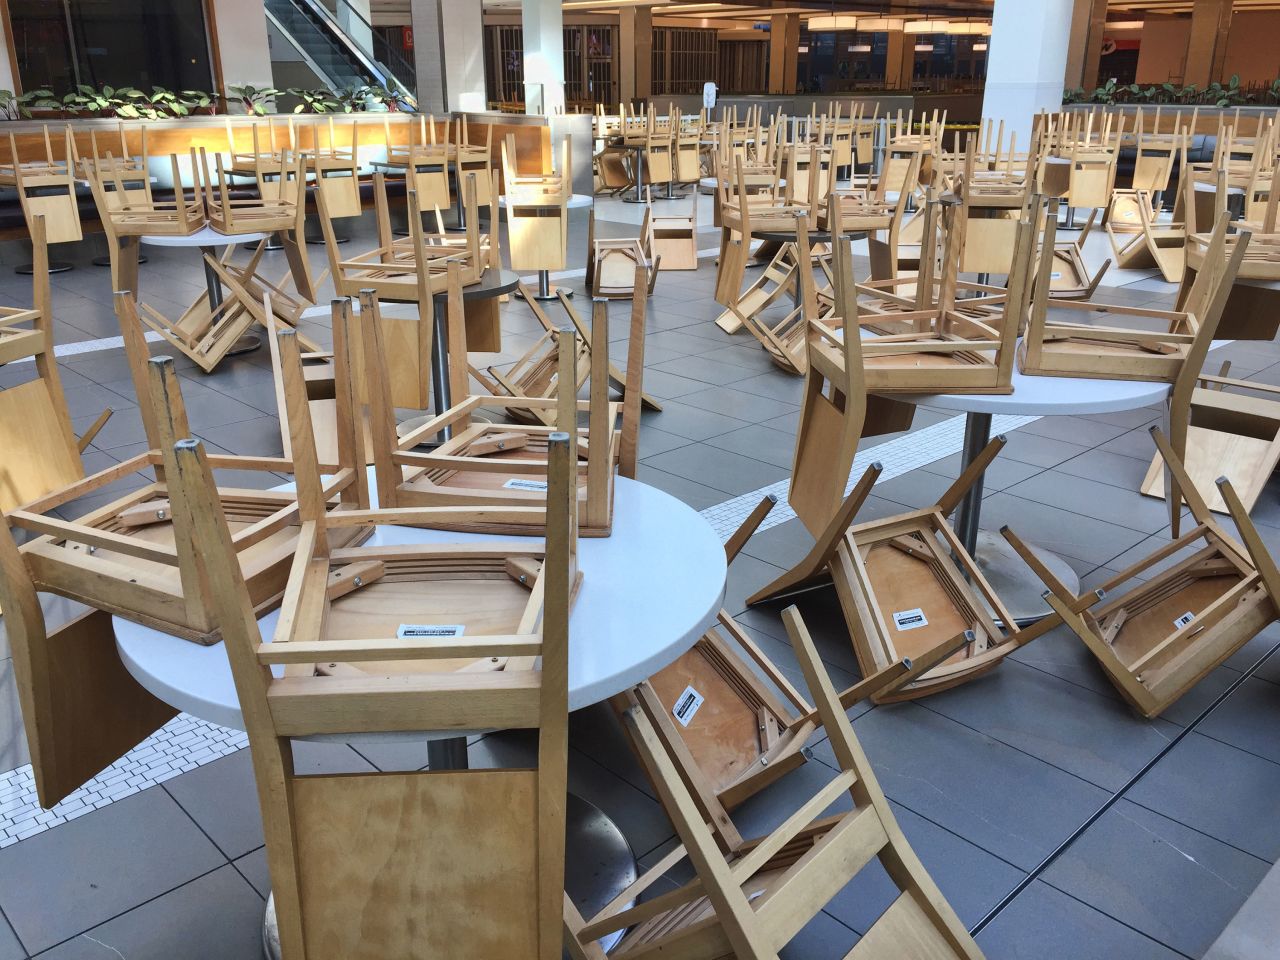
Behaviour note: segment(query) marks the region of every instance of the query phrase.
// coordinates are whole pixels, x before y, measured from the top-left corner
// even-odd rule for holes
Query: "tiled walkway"
[[[992,674],[957,689],[909,704],[854,710],[857,731],[916,851],[970,927],[1003,905],[977,938],[991,960],[1157,960],[1201,956],[1280,852],[1280,655],[1257,664],[1280,640],[1273,626],[1153,723],[1136,718],[1077,640],[1060,629],[1018,652]],[[229,960],[256,956],[267,877],[249,757],[234,735],[191,726],[148,754],[131,756],[130,777],[112,779],[80,815],[0,848],[0,958]],[[663,274],[652,303],[645,386],[666,408],[645,416],[640,477],[706,512],[724,528],[766,488],[786,490],[801,382],[778,371],[746,335],[730,338],[715,328],[710,260],[696,272]],[[984,527],[1010,523],[1019,533],[1065,556],[1087,584],[1096,583],[1168,538],[1164,505],[1135,493],[1153,451],[1146,429],[1161,411],[1147,409],[1118,414],[1006,423],[1010,443],[987,475]],[[642,861],[651,861],[672,843],[672,830],[605,706],[574,715],[570,787],[616,819]],[[228,361],[210,377],[178,360],[194,431],[212,447],[233,453],[280,454],[280,438],[265,351]],[[887,471],[865,510],[882,516],[933,502],[958,471],[959,422],[953,414],[925,408],[908,439],[882,438]],[[62,364],[71,411],[81,429],[109,404],[117,412],[85,457],[92,471],[139,451],[144,436],[124,358],[113,349],[68,356]],[[804,555],[811,540],[782,510],[732,566],[727,607],[801,685],[775,605],[746,610],[744,598]],[[118,336],[105,271],[88,265],[100,241],[68,254],[78,269],[54,278],[58,341],[67,344]],[[887,904],[888,884],[869,870],[783,953],[789,958],[839,957]],[[426,764],[425,744],[362,746],[300,744],[295,751],[302,770],[416,769]],[[0,643],[0,832],[17,825],[8,815],[27,761],[7,647]],[[175,314],[202,288],[194,253],[153,250],[142,272],[143,298]],[[807,594],[799,603],[838,686],[857,678],[855,659],[832,591]],[[743,831],[769,828],[830,771],[825,744],[816,743],[811,761],[740,811]],[[1211,364],[1230,357],[1233,373],[1280,385],[1280,344],[1236,344],[1213,353]],[[1169,303],[1173,288],[1140,274],[1115,274],[1109,294],[1127,303]],[[533,323],[519,302],[503,309],[507,360],[532,342]],[[1273,482],[1253,513],[1266,541],[1280,551],[1280,491]],[[493,734],[471,748],[473,766],[521,747],[517,737]],[[600,203],[601,232],[626,234],[639,208]],[[0,303],[29,303],[29,285],[6,268],[0,272]],[[1026,883],[1033,870],[1124,788],[1124,794],[1049,866]],[[0,368],[0,387],[27,378],[30,370]],[[625,351],[620,306],[611,347]],[[0,250],[7,265],[25,258],[17,244]],[[350,250],[362,249],[372,229],[357,228]],[[1167,754],[1130,787],[1133,777],[1165,750]],[[195,745],[175,762],[165,755]]]

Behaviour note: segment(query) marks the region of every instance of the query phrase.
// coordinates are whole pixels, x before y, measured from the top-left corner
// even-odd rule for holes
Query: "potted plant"
[[[238,99],[246,114],[261,116],[266,115],[268,102],[283,92],[274,88],[258,88],[252,85],[234,85],[227,88],[234,98]]]

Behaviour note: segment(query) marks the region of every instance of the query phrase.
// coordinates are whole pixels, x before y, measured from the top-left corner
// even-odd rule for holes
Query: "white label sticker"
[[[1062,275],[1061,271],[1056,271],[1051,273],[1051,279],[1056,280],[1061,279]]]
[[[1180,629],[1194,621],[1195,617],[1194,613],[1189,611],[1176,618],[1173,622],[1176,629]]]
[[[1127,219],[1132,219],[1136,216],[1136,212],[1131,210],[1123,211],[1123,217]]]
[[[691,686],[687,686],[677,699],[672,710],[673,715],[683,726],[687,727],[704,701],[704,697]]]
[[[462,637],[464,633],[465,626],[460,624],[448,625],[434,625],[400,624],[397,631],[397,639],[424,639]]]
[[[543,481],[531,480],[519,478],[514,478],[504,482],[503,487],[507,489],[520,490],[536,492],[547,492],[547,482]]]
[[[926,626],[928,622],[922,609],[916,608],[910,610],[894,612],[892,615],[896,628],[900,631],[910,630]]]

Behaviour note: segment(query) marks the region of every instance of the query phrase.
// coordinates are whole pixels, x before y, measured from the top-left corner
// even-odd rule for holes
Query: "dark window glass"
[[[47,86],[62,94],[80,83],[92,86],[135,87],[148,91],[155,85],[173,90],[213,88],[213,79],[207,31],[202,0],[8,0],[17,53],[19,72],[24,90]]]

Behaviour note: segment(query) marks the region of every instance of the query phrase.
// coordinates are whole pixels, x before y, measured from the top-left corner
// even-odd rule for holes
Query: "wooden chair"
[[[908,428],[911,419],[901,417],[901,405],[869,394],[856,351],[856,326],[844,319],[841,337],[814,336],[808,344],[809,360],[789,492],[789,504],[815,539],[814,546],[798,566],[749,598],[751,605],[830,582],[834,583],[864,678],[907,658],[933,663],[940,647],[949,654],[943,661],[889,691],[872,696],[878,702],[919,697],[963,683],[995,667],[1004,656],[1038,636],[1045,628],[1020,629],[946,520],[1004,445],[1003,437],[994,439],[932,507],[857,525],[854,521],[882,469],[874,463],[846,495],[846,486],[860,437]]]
[[[593,208],[589,213],[587,246],[588,252],[585,275],[586,283],[594,298],[613,299],[631,299],[636,291],[636,267],[642,267],[644,275],[644,286],[647,293],[652,295],[662,258],[653,252],[651,245],[652,239],[648,228],[649,214],[648,208],[637,238],[600,239],[595,236],[595,217]]]
[[[982,954],[920,862],[900,829],[798,612],[789,607],[783,618],[817,711],[833,749],[839,773],[770,833],[725,851],[719,844],[699,801],[684,782],[662,730],[671,726],[663,707],[641,691],[638,704],[623,715],[623,723],[637,747],[681,842],[595,917],[584,920],[566,898],[568,949],[573,960],[612,960],[669,955],[692,960],[771,960],[875,857],[889,877],[896,897],[847,955],[845,960],[899,960],[906,957],[980,960]],[[654,895],[653,885],[687,860],[696,876],[676,889]],[[627,932],[607,956],[598,939],[619,929]],[[850,809],[822,817],[837,800]],[[652,896],[633,905],[648,890]]]
[[[1225,214],[1218,219],[1206,263],[1214,265],[1201,270],[1181,310],[1169,311],[1085,301],[1055,301],[1055,317],[1049,318],[1049,280],[1053,261],[1042,257],[1034,287],[1026,330],[1019,352],[1020,369],[1028,375],[1176,381],[1190,361],[1195,376],[1210,345],[1248,243],[1248,233],[1241,234],[1228,252],[1226,241],[1227,220]],[[1160,323],[1164,330],[1070,322],[1059,317],[1064,313],[1088,314],[1103,313]],[[1056,201],[1050,202],[1042,249],[1054,247]]]
[[[203,544],[193,536],[189,517],[171,501],[169,486],[174,438],[190,431],[171,358],[148,360],[137,318],[121,323],[150,449],[102,471],[7,511],[9,523],[35,534],[20,549],[38,589],[61,595],[191,641],[207,644],[216,641],[218,625],[201,571]],[[222,487],[222,505],[235,524],[235,547],[255,605],[263,612],[279,601],[298,542],[297,496],[287,492]],[[57,514],[58,509],[101,490],[114,481],[148,469],[155,471],[155,481],[68,521]],[[337,510],[358,507],[365,471],[339,470],[326,487],[326,500],[338,497]],[[216,469],[291,473],[294,464],[281,458],[217,456],[210,461]],[[117,294],[116,311],[126,315],[135,308],[129,296]],[[349,533],[353,542],[366,534],[357,528]],[[289,405],[301,411],[306,401],[300,398]]]
[[[448,342],[453,406],[397,438],[395,414],[382,364],[369,360],[386,354],[377,300],[367,292],[361,301],[362,346],[350,348],[353,356],[362,351],[368,395],[378,501],[383,507],[450,507],[453,511],[440,510],[431,525],[452,529],[496,533],[532,533],[544,526],[546,489],[546,439],[552,428],[471,421],[474,414],[486,409],[501,412],[514,408],[556,410],[558,423],[574,422],[573,410],[588,411],[589,429],[578,433],[579,484],[582,503],[581,532],[586,536],[607,536],[611,528],[614,463],[634,456],[641,394],[638,381],[643,359],[643,322],[633,324],[629,348],[631,378],[622,404],[609,402],[607,337],[592,337],[590,400],[578,402],[574,392],[576,352],[574,330],[559,331],[556,398],[475,396],[469,390],[466,339],[457,269],[452,267],[448,305]],[[426,439],[435,436],[447,428],[453,435],[430,452],[413,450]],[[592,330],[606,329],[607,304],[595,303]]]
[[[472,143],[467,114],[462,114],[458,119],[456,142],[454,146],[454,160],[455,178],[459,186],[474,176],[477,206],[496,209],[499,194],[496,185],[497,172],[493,163],[493,138],[494,124],[486,124],[484,143]],[[497,228],[496,214],[491,221],[491,229],[496,232]],[[496,260],[491,262],[498,265]]]
[[[301,218],[299,208],[305,202],[305,170],[302,156],[290,161],[282,160],[270,170],[260,163],[257,173],[260,195],[258,199],[231,199],[228,172],[224,167],[221,154],[215,154],[213,171],[209,167],[207,151],[202,147],[199,152],[203,184],[205,213],[209,226],[219,233],[229,236],[251,233],[279,233],[298,230]]]
[[[644,249],[654,264],[654,272],[661,270],[698,270],[697,204],[696,196],[689,213],[685,215],[653,216],[651,204],[646,210],[642,231]]]
[[[572,183],[568,140],[562,141],[559,170],[534,176],[517,173],[514,135],[509,135],[503,146],[503,173],[511,268],[517,271],[542,270],[564,270],[567,261],[568,221],[567,204],[572,195]]]
[[[100,143],[97,127],[90,128],[90,156],[80,159],[79,167],[87,174],[86,161],[91,161],[95,167],[110,164],[118,165],[124,174],[148,174],[147,125],[143,124],[139,129],[140,149],[136,155],[130,150],[124,122],[120,121],[117,125],[117,139],[115,144],[108,145],[105,132]]]
[[[33,308],[0,308],[0,364],[32,357],[35,377],[0,391],[0,448],[5,452],[0,461],[0,511],[6,511],[85,478],[82,453],[113,412],[108,408],[79,440],[74,434],[54,351],[53,321],[44,214],[35,214],[30,224],[33,255]]]
[[[1201,497],[1211,510],[1221,513],[1229,512],[1214,483],[1221,476],[1230,478],[1245,509],[1251,512],[1280,460],[1280,388],[1256,381],[1228,378],[1229,361],[1219,375],[1201,374],[1190,391],[1177,391],[1171,396],[1169,418],[1175,428],[1170,435],[1181,435],[1182,449],[1179,458]],[[1158,451],[1139,489],[1144,495],[1165,499],[1165,471]],[[1263,397],[1245,395],[1239,391],[1267,394]]]
[[[231,175],[257,179],[261,170],[277,168],[294,153],[295,140],[294,121],[292,116],[284,117],[285,135],[282,139],[277,137],[277,117],[268,117],[265,122],[266,138],[265,143],[260,133],[264,123],[255,120],[250,126],[252,150],[246,151],[237,146],[235,130],[229,117],[226,121],[227,143],[227,170]]]
[[[178,712],[146,691],[127,671],[118,655],[110,614],[92,609],[51,630],[40,607],[35,584],[6,521],[0,518],[0,599],[26,739],[40,806],[50,809],[172,719]]]
[[[45,219],[46,242],[52,244],[80,241],[83,237],[75,192],[77,155],[72,131],[68,124],[64,134],[64,161],[53,161],[47,127],[45,133],[48,157],[46,161],[25,162],[21,160],[15,135],[11,132],[9,136],[12,165],[10,170],[23,216],[29,232],[34,218],[42,215]]]
[[[1097,271],[1090,271],[1084,257],[1084,246],[1096,218],[1096,211],[1091,211],[1088,219],[1074,240],[1055,240],[1052,250],[1053,265],[1049,273],[1049,289],[1051,298],[1065,300],[1088,300],[1093,297],[1102,279],[1112,264],[1112,259],[1106,259]],[[1043,254],[1043,250],[1039,250],[1036,259]]]
[[[363,213],[359,185],[359,161],[358,156],[359,124],[352,120],[350,147],[342,147],[338,145],[334,120],[331,116],[327,121],[327,145],[322,143],[321,131],[326,125],[319,122],[311,124],[311,148],[305,152],[307,168],[313,175],[316,195],[323,196],[327,215],[331,219],[358,217]]]
[[[1137,215],[1137,231],[1122,242],[1113,226],[1113,221],[1109,219],[1106,226],[1118,268],[1123,269],[1140,269],[1157,268],[1166,282],[1175,283],[1181,281],[1185,268],[1187,230],[1185,222],[1159,222],[1150,196],[1146,191],[1139,190],[1130,211]]]
[[[1181,490],[1197,526],[1080,597],[1066,587],[1010,529],[1001,532],[1048,588],[1044,598],[1093,654],[1121,695],[1147,719],[1161,714],[1191,688],[1280,615],[1280,572],[1228,479],[1219,478],[1217,488],[1237,528],[1243,546],[1223,531],[1167,440],[1155,426],[1151,432],[1166,468]]]
[[[821,726],[816,711],[726,610],[721,610],[714,625],[683,656],[633,690],[612,699],[613,708],[621,715],[642,698],[656,705],[655,721],[659,734],[680,770],[682,780],[698,801],[726,849],[738,848],[743,840],[726,813],[805,762],[804,748]],[[956,650],[940,646],[928,662],[904,659],[840,692],[841,709],[847,710],[868,696],[884,695],[931,669]],[[776,497],[766,496],[725,545],[730,564],[776,502]]]
[[[291,608],[307,614],[298,619],[283,617],[274,643],[262,644],[251,600],[235,560],[233,538],[214,494],[202,444],[180,440],[173,453],[181,486],[207,558],[205,564],[250,740],[283,955],[294,960],[339,956],[354,960],[436,955],[468,960],[503,956],[559,960],[563,939],[563,870],[567,779],[568,603],[575,583],[571,439],[557,432],[548,438],[550,492],[545,554],[534,590],[542,594],[543,620],[518,635],[371,639],[368,632],[347,640],[340,626],[325,634],[316,616],[357,580],[341,552],[331,549],[318,522],[324,494],[313,487],[307,499],[304,545],[289,591]],[[302,776],[293,767],[290,738],[492,728],[536,730],[539,738],[536,770],[439,770],[359,776]],[[360,676],[287,675],[277,679],[271,666],[319,661],[354,665]],[[431,669],[450,660],[487,658],[496,655],[512,658],[504,671],[470,673]],[[369,671],[386,655],[427,668],[406,676]],[[391,592],[398,569],[385,570],[367,589]],[[369,816],[380,809],[399,809],[398,816]],[[365,587],[347,596],[358,608]],[[373,621],[374,633],[387,633],[388,623]]]
[[[407,184],[413,185],[422,211],[440,211],[450,206],[450,194],[448,172],[451,148],[449,140],[449,121],[446,119],[444,141],[438,144],[434,116],[418,115],[419,140],[413,141],[414,124],[409,122],[410,142],[404,145],[391,145],[390,118],[384,118],[384,129],[388,145],[387,165],[403,169]]]

